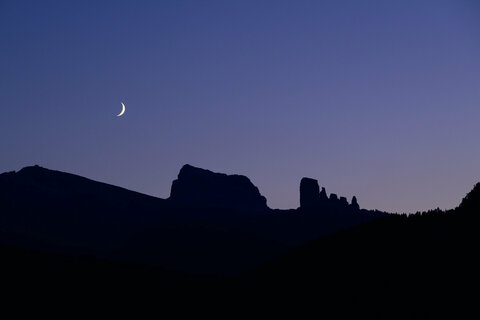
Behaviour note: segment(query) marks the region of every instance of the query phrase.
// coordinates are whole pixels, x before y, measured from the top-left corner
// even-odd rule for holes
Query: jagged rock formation
[[[354,196],[351,204],[349,204],[346,197],[338,197],[336,193],[331,193],[328,198],[325,188],[323,186],[321,192],[319,190],[318,180],[305,177],[301,179],[300,188],[300,209],[304,211],[321,210],[328,210],[333,211],[346,209],[349,211],[359,211],[360,209],[356,197]]]
[[[173,181],[169,201],[179,204],[185,207],[210,208],[227,208],[245,210],[253,210],[257,211],[268,210],[266,203],[266,198],[260,194],[259,190],[247,177],[240,175],[230,175],[219,173],[215,173],[211,171],[191,166],[187,164],[182,167],[177,179]]]

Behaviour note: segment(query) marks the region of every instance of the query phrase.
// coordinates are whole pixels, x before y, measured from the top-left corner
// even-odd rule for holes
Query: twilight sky
[[[304,176],[316,178],[327,190],[350,198],[356,194],[361,207],[399,212],[455,207],[480,178],[480,5],[474,0],[441,1],[259,1],[37,1],[1,0],[0,8],[0,173],[35,164],[80,175],[160,197],[168,197],[171,184],[183,164],[187,163],[219,172],[245,174],[258,186],[272,208],[295,208],[299,202],[299,181]],[[119,118],[121,100],[127,105],[126,114]]]

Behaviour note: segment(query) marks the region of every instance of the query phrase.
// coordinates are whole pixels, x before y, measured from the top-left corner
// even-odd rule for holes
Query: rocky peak
[[[305,177],[301,179],[300,188],[300,207],[305,208],[312,208],[318,206],[319,197],[320,193],[319,192],[319,188],[318,181],[314,179]]]
[[[320,201],[325,202],[327,199],[328,201],[328,197],[326,191],[326,190],[323,186],[322,189],[322,191],[320,193]]]
[[[177,179],[173,181],[169,200],[179,205],[187,207],[210,208],[229,208],[249,210],[264,210],[268,209],[265,197],[261,195],[258,189],[247,177],[240,175],[229,175],[221,173],[215,173],[211,171],[195,167],[187,164],[182,167],[178,175]]]
[[[351,207],[355,210],[360,210],[359,204],[358,204],[356,196],[353,196],[351,203]]]

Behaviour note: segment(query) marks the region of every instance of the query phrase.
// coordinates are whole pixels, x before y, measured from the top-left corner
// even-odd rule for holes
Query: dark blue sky
[[[0,8],[0,171],[16,170],[34,164],[69,172],[161,197],[168,197],[171,183],[183,164],[187,163],[220,172],[245,174],[259,187],[271,207],[289,208],[298,206],[299,182],[302,176],[316,177],[329,193],[358,197],[361,206],[399,212],[454,207],[480,177],[480,6],[474,1],[67,1],[2,1]],[[117,119],[121,100],[128,106],[125,115]]]

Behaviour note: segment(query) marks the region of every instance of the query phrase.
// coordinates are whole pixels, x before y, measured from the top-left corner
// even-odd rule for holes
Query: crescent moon
[[[126,108],[125,107],[124,103],[122,102],[121,101],[122,108],[121,112],[116,116],[119,117],[123,115],[124,113]]]

